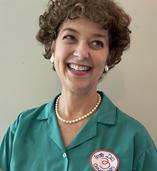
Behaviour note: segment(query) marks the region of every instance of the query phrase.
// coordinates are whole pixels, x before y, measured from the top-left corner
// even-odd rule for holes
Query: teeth
[[[79,71],[86,71],[90,69],[90,67],[86,66],[81,66],[74,64],[69,64],[69,67],[72,69]]]

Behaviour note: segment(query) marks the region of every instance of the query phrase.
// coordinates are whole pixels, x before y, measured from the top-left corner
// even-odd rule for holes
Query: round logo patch
[[[102,151],[98,151],[94,152],[91,156],[91,164],[95,171],[117,171],[119,165],[119,161],[117,157],[111,152],[103,150]]]

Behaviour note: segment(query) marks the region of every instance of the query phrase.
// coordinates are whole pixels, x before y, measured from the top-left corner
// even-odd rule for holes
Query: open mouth
[[[68,63],[67,65],[70,70],[72,70],[80,72],[87,72],[91,70],[93,68],[91,66],[81,65],[76,64],[72,63]]]

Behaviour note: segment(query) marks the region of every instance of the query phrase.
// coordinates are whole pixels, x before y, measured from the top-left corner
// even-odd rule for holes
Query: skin
[[[109,52],[108,32],[106,30],[102,29],[100,25],[89,20],[89,19],[83,17],[78,19],[65,21],[60,29],[60,31],[56,40],[52,45],[52,49],[54,54],[55,59],[54,63],[57,74],[61,82],[62,87],[61,96],[59,103],[59,114],[65,119],[70,120],[75,119],[85,114],[91,110],[98,100],[97,91],[97,85],[101,76],[102,76],[106,63]],[[59,120],[61,131],[65,141],[65,144],[68,144],[78,131],[81,128],[88,118],[87,119],[72,125],[61,123]],[[75,66],[77,69],[81,66],[86,67],[90,67],[89,71],[77,71],[69,68],[69,64]],[[68,131],[71,131],[70,135],[66,135]]]

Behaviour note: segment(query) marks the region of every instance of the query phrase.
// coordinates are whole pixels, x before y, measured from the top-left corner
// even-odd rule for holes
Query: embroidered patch
[[[119,160],[113,153],[109,151],[101,150],[102,151],[97,151],[92,154],[90,160],[91,164],[95,171],[117,171],[119,164]]]

